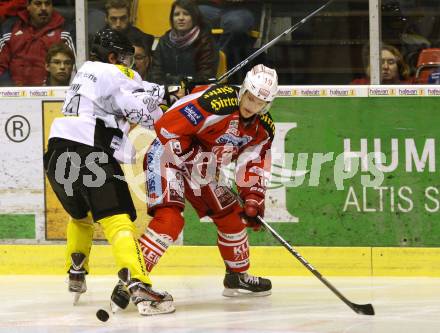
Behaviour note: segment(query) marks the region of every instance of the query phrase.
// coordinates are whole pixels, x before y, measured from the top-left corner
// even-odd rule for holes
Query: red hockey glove
[[[244,200],[243,213],[243,217],[247,226],[253,228],[254,231],[257,231],[261,229],[261,223],[257,220],[257,216],[264,217],[264,198],[254,194],[247,194]]]

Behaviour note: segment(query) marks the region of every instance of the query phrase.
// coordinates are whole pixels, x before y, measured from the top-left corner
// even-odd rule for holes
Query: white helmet
[[[272,102],[276,96],[278,89],[278,79],[277,74],[275,70],[265,66],[260,64],[253,67],[247,74],[239,92],[239,101],[243,95],[245,91],[249,91],[253,95],[269,103],[262,111],[263,114],[268,111],[270,107]]]

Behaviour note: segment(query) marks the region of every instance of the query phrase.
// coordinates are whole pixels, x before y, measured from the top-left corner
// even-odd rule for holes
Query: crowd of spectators
[[[252,4],[256,1],[240,0],[176,0],[170,5],[169,19],[170,29],[161,36],[154,36],[133,25],[132,0],[96,0],[104,18],[99,29],[105,27],[113,29],[126,35],[135,48],[134,67],[143,79],[162,84],[175,84],[188,77],[198,82],[204,82],[217,76],[220,50],[226,55],[228,70],[244,59],[253,51],[253,40],[249,33],[255,26],[258,18]],[[0,0],[0,85],[9,86],[68,85],[75,68],[75,32],[73,20],[65,19],[61,13],[66,14],[66,5],[74,14],[74,0]],[[387,27],[383,32],[383,41],[397,42],[395,46],[383,43],[381,50],[381,84],[408,84],[415,83],[414,79],[420,49],[439,46],[422,36],[422,28],[416,22],[409,20],[400,0],[384,0],[382,4],[383,22]],[[355,78],[350,84],[370,84],[369,53],[364,51],[365,76]],[[434,65],[427,83],[440,83],[440,63],[437,70]],[[239,72],[229,80],[233,83],[242,79]],[[221,33],[217,35],[212,32],[220,29]],[[63,9],[58,11],[57,6]]]
[[[65,20],[53,7],[52,0],[29,0],[26,6],[21,9],[17,9],[17,15],[8,18],[2,22],[2,33],[0,41],[0,80],[4,85],[33,86],[43,85],[45,83],[47,74],[45,64],[45,58],[48,50],[52,45],[63,41],[75,54],[74,39],[74,31]]]

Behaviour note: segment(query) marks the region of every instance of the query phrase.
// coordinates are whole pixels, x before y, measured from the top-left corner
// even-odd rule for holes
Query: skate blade
[[[122,311],[126,308],[123,308],[119,306],[115,303],[112,301],[110,301],[110,308],[113,314],[117,313],[118,312]]]
[[[140,314],[144,316],[148,316],[164,314],[171,313],[175,312],[175,308],[173,302],[174,301],[152,302],[148,301],[144,301],[137,304],[137,307]]]
[[[82,293],[76,292],[74,292],[73,295],[74,296],[73,303],[74,306],[78,304],[80,297]]]
[[[248,290],[243,289],[239,289],[225,288],[222,294],[223,296],[228,297],[260,297],[267,296],[271,295],[271,290],[258,292],[252,292]]]

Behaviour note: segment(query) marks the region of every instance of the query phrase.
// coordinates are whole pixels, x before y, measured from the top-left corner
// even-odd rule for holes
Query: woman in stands
[[[191,0],[175,0],[172,5],[169,19],[172,29],[166,32],[160,39],[153,56],[153,60],[149,80],[155,82],[162,84],[177,84],[185,77],[191,77],[197,81],[205,81],[216,76],[219,58],[219,54],[214,41],[209,31],[205,28],[200,11],[195,3]]]
[[[410,77],[410,71],[409,66],[405,63],[401,54],[398,49],[393,46],[384,44],[381,49],[381,84],[411,84],[412,80]],[[366,69],[366,77],[356,79],[351,82],[351,84],[370,84],[370,68],[369,63]],[[364,59],[368,59],[369,50],[370,49],[366,48],[364,54]],[[368,61],[364,62],[368,64]]]

